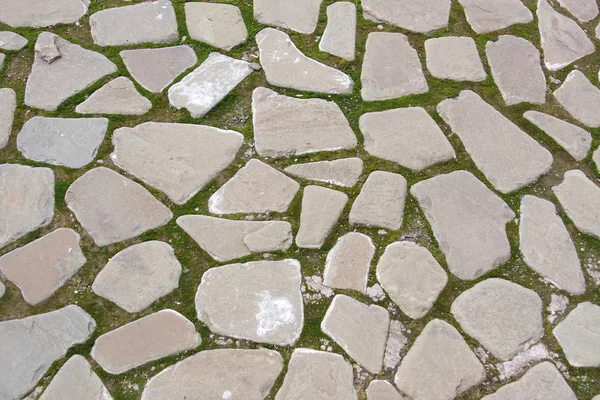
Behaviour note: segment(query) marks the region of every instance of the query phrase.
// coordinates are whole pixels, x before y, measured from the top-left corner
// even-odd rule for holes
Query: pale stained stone
[[[235,59],[218,53],[211,53],[203,63],[179,82],[169,88],[168,95],[170,104],[178,109],[186,108],[194,119],[202,117],[220,102],[243,80],[253,71],[249,63],[244,61]]]
[[[468,171],[456,171],[448,174],[442,175],[414,184],[411,188],[411,193],[417,200],[430,224],[440,248],[445,255],[450,272],[461,279],[472,280],[508,261],[511,255],[510,245],[506,234],[505,225],[516,216],[506,203]]]
[[[346,158],[329,161],[320,161],[301,164],[294,164],[284,169],[285,172],[291,175],[305,179],[328,183],[345,187],[353,187],[357,182],[363,170],[363,161],[359,158]]]
[[[422,0],[418,1],[406,0],[365,0],[362,5],[364,18],[376,22],[382,22],[392,24],[411,31],[422,33],[427,33],[447,27],[449,20],[451,5],[451,0]]]
[[[218,48],[228,51],[247,40],[248,33],[239,8],[233,5],[227,4],[196,2],[185,3],[186,23],[190,37],[195,40],[207,43]]]
[[[283,368],[283,359],[278,352],[266,349],[249,350],[245,349],[219,349],[202,351],[166,368],[149,380],[144,389],[141,400],[171,400],[194,399],[200,396],[209,399],[220,399],[224,398],[236,399],[261,400],[267,397],[278,376]]]
[[[551,169],[553,158],[551,153],[485,101],[477,93],[464,89],[456,99],[447,99],[438,104],[437,111],[443,119],[459,137],[478,168],[482,171],[495,188],[503,193],[509,193],[532,183]]]
[[[367,400],[402,400],[404,399],[398,392],[396,388],[390,383],[386,381],[382,380],[373,380],[369,385],[366,391],[367,396]]]
[[[52,63],[46,62],[36,51],[31,73],[28,77],[25,92],[25,105],[50,111],[56,110],[65,100],[87,88],[103,77],[117,71],[117,66],[104,56],[71,43],[49,32],[42,32],[38,37],[38,41],[54,38],[60,57]]]
[[[553,332],[564,352],[567,359],[572,366],[579,367],[596,367],[600,366],[600,306],[594,304],[589,302],[585,302],[579,304],[566,318],[557,325]]]
[[[318,186],[308,186],[304,188],[302,202],[302,206],[300,218],[300,227],[296,236],[296,245],[301,248],[321,248],[335,225],[337,223],[348,200],[348,196],[342,192]]]
[[[402,166],[417,171],[422,170],[438,163],[450,160],[456,156],[454,150],[442,131],[429,114],[422,107],[410,107],[363,114],[359,120],[359,126],[364,138],[364,146],[366,151],[373,156],[396,162]]]
[[[0,248],[37,229],[50,223],[54,215],[54,172],[48,168],[36,168],[15,164],[1,164],[0,169],[0,218]]]
[[[69,24],[77,22],[81,17],[87,13],[89,1],[84,0],[3,0],[0,4],[0,22],[1,22],[13,27],[44,27],[59,24]]]
[[[586,125],[595,128],[600,127],[600,89],[593,85],[583,73],[577,70],[573,70],[567,77],[561,87],[554,92],[554,96],[559,103],[576,119]]]
[[[26,121],[17,137],[17,148],[27,159],[57,165],[61,165],[73,168],[81,168],[93,161],[99,148],[103,141],[107,131],[109,119],[103,118],[49,118],[37,116]]]
[[[367,289],[367,281],[372,259],[375,252],[375,247],[370,237],[361,233],[351,232],[339,238],[335,245],[328,254],[326,260],[323,283],[328,287],[340,289],[349,289],[358,291],[365,294]]]
[[[231,220],[201,215],[185,215],[177,218],[177,223],[185,232],[189,234],[200,247],[211,255],[215,260],[223,262],[246,256],[255,253],[261,253],[288,249],[292,242],[292,230],[290,222],[280,221],[255,221]]]
[[[272,85],[306,91],[334,94],[348,94],[352,93],[354,82],[349,76],[342,72],[312,59],[300,52],[286,33],[272,28],[265,28],[256,35],[256,39],[259,49],[260,61],[268,82]]]
[[[477,82],[485,80],[487,75],[483,67],[475,41],[470,37],[439,37],[425,40],[426,64],[431,75],[439,79],[448,79],[456,81],[473,81]]]
[[[243,142],[243,136],[238,132],[200,125],[171,123],[147,122],[132,128],[125,127],[115,130],[112,136],[114,151],[110,156],[113,162],[147,184],[156,188],[165,193],[175,204],[184,204],[228,166],[233,161]]]
[[[411,242],[398,242],[388,245],[377,265],[377,278],[390,297],[406,315],[414,319],[424,317],[433,306],[439,295],[444,288],[448,280],[447,274],[426,248]]]
[[[104,246],[133,238],[149,230],[165,225],[173,216],[172,212],[155,198],[141,185],[107,168],[99,167],[87,172],[73,183],[66,192],[65,199],[67,205],[74,213],[79,222],[93,239],[97,246]]]
[[[333,300],[321,324],[322,331],[330,337],[364,368],[372,374],[378,374],[381,370],[387,339],[389,323],[389,315],[387,310],[377,305],[367,305],[345,295],[336,295]]]
[[[252,116],[256,151],[263,157],[285,157],[323,151],[333,151],[343,149],[351,149],[357,147],[357,139],[341,109],[335,102],[321,99],[301,99],[285,96],[263,87],[259,87],[253,91],[252,106]]]
[[[599,13],[598,5],[595,0],[558,0],[559,4],[566,9],[581,22],[587,22],[597,17]]]
[[[304,323],[303,299],[300,289],[302,283],[300,264],[297,260],[286,259],[279,261],[259,261],[242,264],[233,264],[212,268],[205,272],[195,298],[196,309],[199,319],[208,326],[211,331],[217,334],[282,346],[291,346],[299,339]]]
[[[108,114],[131,115],[142,115],[149,111],[152,107],[152,103],[138,92],[132,82],[127,77],[119,77],[107,83],[87,98],[87,99],[76,107],[75,112],[83,114]]]
[[[9,31],[0,31],[0,49],[12,51],[17,51],[22,49],[28,44],[28,40],[22,36],[16,33]]]
[[[275,400],[320,399],[337,400],[358,400],[357,394],[353,384],[353,368],[341,355],[304,348],[294,349],[282,386],[276,395]]]
[[[316,28],[319,14],[319,11],[322,0],[304,0],[300,2],[293,0],[253,0],[254,17],[257,21],[263,24],[271,25],[293,30],[302,33],[309,34],[313,33]]]
[[[41,59],[45,61],[49,64],[53,62],[62,56],[58,48],[57,43],[57,36],[53,35],[40,35],[37,40],[35,44],[34,49],[35,54],[40,56]]]
[[[12,126],[17,103],[16,100],[16,94],[14,90],[9,88],[0,88],[0,150],[7,145],[12,130]]]
[[[20,398],[30,391],[44,375],[53,363],[66,355],[67,351],[73,346],[84,343],[90,336],[96,328],[95,320],[77,305],[69,305],[63,308],[48,313],[31,316],[23,319],[0,322],[0,353],[2,357],[0,364],[0,395],[3,400],[15,399]]]
[[[479,34],[495,31],[508,27],[515,24],[525,24],[533,21],[533,16],[530,10],[522,4],[521,0],[496,0],[492,1],[486,0],[458,0],[463,7],[468,21],[474,31]]]
[[[600,237],[600,188],[580,170],[573,170],[565,172],[563,183],[551,188],[568,216],[573,222],[579,231],[596,237]]]
[[[362,87],[361,92],[362,99],[366,101],[372,101],[392,99],[410,95],[425,93],[429,90],[417,52],[410,44],[407,37],[401,33],[373,32],[368,35],[361,74]]]
[[[327,25],[319,44],[319,50],[329,53],[349,61],[353,61],[355,57],[356,27],[357,23],[356,6],[353,2],[339,1],[332,4],[327,7]]]
[[[114,255],[97,275],[92,285],[92,289],[98,296],[108,299],[130,313],[140,312],[150,306],[153,302],[170,293],[178,287],[182,268],[174,254],[174,250],[169,244],[159,241],[147,241],[129,247]]]

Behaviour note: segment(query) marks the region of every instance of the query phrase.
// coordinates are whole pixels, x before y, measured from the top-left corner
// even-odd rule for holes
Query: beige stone
[[[303,248],[321,248],[340,217],[348,201],[348,197],[345,193],[330,189],[318,186],[307,186],[304,190],[302,200],[302,208],[300,218],[300,227],[296,236],[296,246]]]
[[[248,33],[241,13],[238,7],[228,4],[201,2],[187,2],[185,6],[186,23],[189,34],[192,39],[207,43],[218,48],[228,51],[234,47],[246,41]]]
[[[367,281],[372,259],[375,252],[375,247],[370,237],[361,233],[351,232],[339,238],[335,245],[327,255],[323,282],[325,286],[340,289],[349,289],[358,291],[365,294],[367,289]]]

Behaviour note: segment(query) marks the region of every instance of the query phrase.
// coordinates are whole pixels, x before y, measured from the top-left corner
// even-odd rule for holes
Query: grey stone
[[[573,170],[565,172],[563,183],[551,188],[568,216],[573,222],[579,231],[596,237],[600,237],[600,188],[592,180],[588,179],[582,171],[578,170]]]
[[[207,43],[213,46],[227,51],[247,40],[248,33],[241,13],[238,7],[228,4],[195,2],[185,3],[186,23],[191,40],[192,39]]]
[[[411,188],[411,193],[417,200],[430,224],[440,248],[445,255],[450,272],[461,279],[472,280],[484,274],[509,260],[511,252],[504,225],[516,217],[514,213],[506,203],[468,171],[456,171],[448,174],[442,175],[414,184]]]
[[[9,31],[0,31],[0,49],[12,51],[17,51],[22,49],[28,44],[28,40],[22,36],[16,33]]]
[[[98,167],[87,172],[72,183],[65,195],[66,204],[74,213],[78,221],[92,238],[97,246],[104,246],[133,238],[149,230],[165,225],[173,216],[172,212],[166,207],[155,199],[144,187],[108,168]]]
[[[34,47],[35,55],[39,56],[43,60],[50,64],[62,56],[58,48],[57,40],[58,36],[52,35],[39,35]]]
[[[529,9],[522,4],[521,0],[496,0],[492,1],[486,0],[458,0],[463,7],[468,21],[474,31],[479,34],[500,30],[515,24],[525,24],[533,21],[533,16]]]
[[[592,156],[594,162],[598,171],[600,171],[600,146],[595,150]]]
[[[392,99],[414,94],[420,94],[425,93],[429,90],[428,85],[422,70],[421,62],[416,50],[412,48],[406,36],[400,33],[378,32],[373,32],[368,35],[361,74],[362,87],[361,92],[362,99],[366,101],[372,101]]]
[[[152,107],[152,103],[138,92],[132,82],[127,77],[118,77],[105,85],[96,91],[83,102],[76,107],[75,112],[83,114],[109,114],[132,115],[142,115],[149,111]]]
[[[345,187],[353,187],[357,182],[363,170],[363,160],[357,158],[348,158],[329,161],[321,161],[292,165],[284,169],[285,172],[291,175],[305,179],[328,183]]]
[[[9,88],[0,88],[0,150],[7,145],[12,130],[12,126],[17,103],[16,98],[16,94],[14,90]]]
[[[389,23],[411,31],[422,33],[427,33],[447,27],[449,20],[451,5],[451,0],[422,0],[418,1],[404,0],[397,1],[391,0],[365,0],[362,5],[364,18],[371,21]]]
[[[256,41],[259,48],[260,60],[268,82],[273,85],[282,87],[314,92],[334,94],[348,94],[352,93],[354,82],[349,76],[338,70],[316,61],[304,55],[294,44],[286,33],[272,28],[265,28],[256,35]]]
[[[559,103],[576,119],[586,125],[595,128],[600,127],[600,89],[593,85],[583,73],[577,70],[573,70],[567,77],[561,87],[554,92],[554,96]]]
[[[293,0],[253,0],[254,17],[257,21],[263,24],[271,25],[293,30],[302,33],[309,34],[313,33],[316,28],[319,14],[319,11],[322,0],[305,0],[301,2]]]
[[[408,339],[405,335],[406,328],[404,326],[400,321],[391,319],[385,353],[383,362],[385,370],[392,370],[396,368],[400,362],[405,348],[408,343]],[[379,284],[376,284],[370,288],[378,287],[381,292],[381,297],[386,298],[383,290]],[[380,301],[375,298],[374,301]]]
[[[579,304],[566,318],[557,325],[553,332],[564,352],[567,359],[572,366],[579,367],[596,367],[600,366],[600,306],[594,304],[589,302],[585,302]]]
[[[301,248],[321,248],[334,227],[338,221],[348,200],[348,196],[342,192],[318,186],[308,186],[304,188],[302,200],[302,208],[300,218],[300,227],[296,236],[296,245]]]
[[[597,17],[599,12],[598,5],[595,0],[558,0],[559,4],[566,9],[581,22],[587,22]]]
[[[503,193],[509,193],[532,183],[551,169],[553,158],[551,153],[485,101],[478,94],[465,89],[456,99],[447,99],[438,104],[437,111],[444,120],[459,137],[478,168],[482,171],[495,188]]]
[[[0,5],[0,22],[1,22],[13,27],[44,27],[59,24],[69,24],[77,22],[81,17],[87,13],[88,7],[88,2],[84,0],[30,0],[26,1],[20,0],[4,0]]]
[[[204,273],[195,300],[198,317],[213,333],[244,339],[281,346],[291,346],[299,339],[304,323],[303,301],[300,286],[302,282],[300,263],[296,260],[286,259],[279,261],[259,261],[242,264],[233,264],[212,268]]]
[[[319,44],[319,50],[329,53],[349,61],[353,61],[355,57],[356,27],[357,23],[356,8],[356,4],[344,1],[339,1],[332,4],[327,7],[327,25]]]
[[[365,294],[367,289],[367,281],[372,259],[375,252],[375,247],[370,237],[361,233],[354,232],[350,232],[339,238],[335,245],[327,255],[324,273],[323,284],[331,288],[355,290]]]
[[[228,166],[233,161],[243,142],[243,136],[238,132],[200,125],[171,123],[147,122],[132,128],[125,127],[115,130],[112,137],[114,148],[111,158],[113,162],[147,184],[156,188],[165,193],[175,204],[184,204]]]
[[[391,383],[383,380],[373,380],[369,385],[366,391],[367,396],[367,400],[402,400],[404,399],[398,392]]]
[[[254,90],[252,102],[254,135],[256,150],[263,157],[281,157],[326,151],[333,151],[343,149],[351,149],[357,147],[357,139],[341,109],[335,102],[321,99],[299,99],[281,95],[267,88],[261,87]]]
[[[2,53],[0,53],[0,71],[1,73],[4,65],[4,62],[6,58],[6,55]]]
[[[487,75],[484,69],[474,40],[470,37],[439,37],[425,40],[426,64],[431,75],[439,79],[448,79],[456,81],[474,81],[478,82],[486,79]]]
[[[72,119],[50,118],[37,116],[26,121],[17,137],[17,147],[23,156],[31,160],[57,165],[62,165],[71,168],[81,168],[93,161],[99,148],[103,141],[107,131],[109,119],[103,118],[76,118]]]
[[[0,281],[0,298],[2,298],[2,297],[5,293],[6,289],[4,284]]]

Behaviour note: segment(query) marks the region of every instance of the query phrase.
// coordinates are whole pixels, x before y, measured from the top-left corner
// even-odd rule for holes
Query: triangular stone
[[[75,112],[83,114],[109,114],[132,115],[142,115],[149,111],[152,107],[152,103],[138,92],[132,82],[127,77],[120,77],[111,81],[95,92],[82,103],[77,106]]]

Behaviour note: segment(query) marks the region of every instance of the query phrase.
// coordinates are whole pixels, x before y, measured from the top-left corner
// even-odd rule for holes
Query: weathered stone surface
[[[597,17],[599,12],[598,5],[594,0],[558,0],[559,4],[566,9],[581,22],[587,22]]]
[[[128,71],[131,75],[138,83],[151,92],[156,93],[160,92],[173,82],[174,79],[189,68],[195,65],[197,61],[197,57],[193,49],[189,46],[178,46],[159,48],[125,50],[119,53]]]
[[[366,101],[372,101],[392,99],[414,94],[426,93],[429,89],[423,73],[421,63],[415,49],[411,47],[406,36],[399,33],[373,32],[368,35],[361,74],[362,87],[361,92],[362,99]]]
[[[6,146],[11,133],[16,107],[16,94],[14,90],[9,88],[0,88],[0,149]]]
[[[353,61],[355,57],[356,25],[357,25],[356,6],[353,2],[339,1],[332,4],[327,7],[327,25],[319,44],[319,50],[335,55],[348,61]]]
[[[186,108],[194,118],[201,118],[226,97],[234,88],[252,72],[250,64],[244,61],[235,59],[218,53],[211,53],[207,59],[197,68],[179,82],[169,88],[168,95],[170,104],[178,109]]]
[[[253,5],[255,19],[259,22],[263,24],[271,25],[293,30],[301,33],[310,34],[316,29],[320,7],[322,0],[305,0],[301,2],[293,0],[254,0]]]
[[[478,168],[482,171],[495,188],[504,193],[509,193],[535,181],[542,175],[549,171],[554,160],[551,153],[490,105],[474,92],[465,89],[456,99],[447,99],[438,104],[437,111],[444,120],[459,137]]]
[[[117,66],[104,56],[71,43],[49,32],[42,32],[38,37],[38,42],[53,38],[61,57],[51,63],[44,60],[40,54],[36,52],[31,73],[28,77],[25,92],[25,104],[32,107],[53,111],[68,98],[84,90],[103,77],[117,71]]]
[[[13,27],[44,27],[59,24],[68,24],[77,22],[87,12],[89,1],[83,0],[30,0],[26,1],[20,0],[3,0],[0,5],[0,22],[4,23]]]
[[[423,317],[433,306],[439,295],[444,288],[448,280],[447,274],[426,248],[411,242],[398,242],[388,245],[377,265],[377,278],[390,297],[408,317],[416,319]]]
[[[109,120],[105,118],[49,118],[37,116],[26,121],[17,137],[17,147],[24,157],[35,161],[75,168],[80,168],[92,162],[106,134]]]
[[[185,3],[186,23],[190,37],[195,40],[207,43],[213,46],[227,51],[240,44],[246,41],[248,33],[239,8],[233,5],[227,4],[196,2]]]
[[[364,18],[371,21],[389,23],[405,29],[421,33],[428,33],[448,26],[451,4],[451,0],[423,0],[416,2],[409,0],[402,0],[398,1],[390,0],[365,0],[362,5]]]
[[[276,86],[314,92],[336,94],[351,94],[354,84],[351,78],[343,72],[309,58],[299,51],[286,33],[272,28],[265,28],[256,35],[256,41],[259,47],[260,61],[269,83]]]
[[[576,367],[596,367],[600,366],[600,306],[594,304],[589,302],[585,302],[579,304],[566,318],[557,325],[553,332],[560,344],[570,364]]]
[[[357,139],[342,111],[335,102],[318,99],[299,99],[282,95],[264,87],[260,87],[254,90],[252,102],[254,134],[256,149],[261,156],[268,157],[283,157],[325,151],[333,151],[343,149],[351,149],[357,147]]]
[[[35,44],[34,49],[35,54],[39,56],[43,60],[50,64],[62,56],[58,48],[57,40],[57,36],[53,35],[40,35],[37,40]]]
[[[364,146],[366,151],[373,156],[396,162],[404,167],[419,171],[441,162],[447,161],[455,157],[454,150],[442,131],[429,114],[422,107],[410,107],[363,114],[359,120],[359,126],[364,138]]]
[[[28,42],[28,40],[22,36],[16,33],[9,31],[0,31],[0,49],[12,51],[16,51],[20,50],[24,48]]]
[[[4,62],[6,58],[6,55],[2,53],[0,53],[0,71],[1,73],[4,65]]]
[[[562,183],[552,188],[562,207],[568,216],[579,230],[584,233],[600,237],[600,188],[594,182],[587,178],[583,172],[579,170],[566,171]]]
[[[431,75],[439,79],[448,79],[458,81],[474,81],[478,82],[486,79],[487,75],[484,69],[474,40],[470,37],[439,37],[425,40],[426,64]]]
[[[0,248],[10,243],[26,234],[50,223],[54,215],[54,172],[48,168],[36,168],[15,164],[1,164],[0,169],[0,210]]]
[[[600,171],[600,146],[595,150],[592,156],[594,162],[598,171]]]
[[[177,218],[177,223],[185,232],[189,234],[200,247],[211,255],[215,260],[223,262],[246,256],[255,253],[261,253],[288,249],[292,242],[292,231],[290,222],[280,221],[255,221],[231,220],[201,215],[185,215]]]
[[[97,246],[103,246],[133,238],[144,232],[166,224],[172,217],[172,213],[169,209],[159,202],[143,187],[137,183],[107,168],[99,167],[87,172],[73,183],[66,192],[65,199],[67,205],[74,213],[79,222],[93,239]]]
[[[445,255],[450,271],[461,279],[472,280],[506,262],[510,258],[511,252],[504,225],[516,216],[507,204],[468,171],[457,171],[419,182],[411,187],[411,194],[417,199],[429,222],[440,248]]]
[[[330,161],[321,161],[292,165],[284,169],[285,172],[291,175],[305,179],[328,183],[345,187],[353,187],[357,182],[363,170],[363,161],[358,157],[354,158],[339,159]]]
[[[391,383],[383,380],[373,380],[369,385],[366,391],[367,396],[367,400],[402,400],[404,399],[398,392]]]
[[[0,297],[1,299],[4,294],[6,290],[5,286],[0,280]]]
[[[554,96],[559,103],[575,118],[584,124],[591,127],[600,127],[600,89],[593,85],[583,73],[577,70],[573,70],[567,77],[561,87],[554,92]]]
[[[152,107],[152,103],[138,92],[132,82],[127,77],[119,77],[107,83],[87,98],[87,99],[76,107],[75,112],[83,114],[109,114],[132,115],[142,115],[149,111]]]
[[[349,289],[358,291],[365,294],[367,289],[367,281],[372,259],[375,251],[375,247],[370,237],[361,233],[351,232],[339,238],[335,245],[330,251],[327,256],[323,282],[326,286],[339,289]]]
[[[484,0],[459,0],[459,3],[463,6],[467,20],[475,32],[479,34],[499,30],[518,23],[528,23],[533,20],[533,16],[527,7],[522,4],[521,0],[496,0],[492,1]]]
[[[215,350],[202,351],[168,367],[148,381],[142,395],[142,400],[171,400],[194,399],[200,396],[212,399],[251,399],[261,400],[267,397],[272,387],[283,368],[283,360],[280,354],[275,351],[266,349],[249,350],[245,349],[219,349]]]
[[[169,244],[159,241],[148,241],[128,247],[110,258],[106,265],[98,274],[93,282],[92,289],[96,294],[113,302],[130,313],[140,312],[148,307],[155,301],[173,291],[178,287],[181,273],[181,265],[175,256],[173,248]]]
[[[377,374],[381,371],[389,327],[389,315],[387,310],[376,305],[367,305],[345,295],[336,295],[331,304],[321,324],[322,331],[330,337],[364,368],[373,374]]]
[[[92,317],[76,305],[70,305],[58,310],[21,319],[0,322],[0,353],[2,357],[0,364],[0,398],[8,400],[20,398],[32,389],[55,361],[65,356],[69,348],[86,341],[95,329],[96,325]]]
[[[348,196],[344,193],[331,189],[318,186],[308,186],[304,188],[302,203],[302,208],[300,218],[300,227],[296,236],[296,245],[301,248],[321,248],[335,225],[339,219],[348,200]]]
[[[243,136],[238,132],[200,125],[171,123],[147,122],[132,128],[123,127],[114,131],[112,138],[115,150],[111,155],[112,161],[147,184],[161,190],[176,204],[184,204],[215,177],[233,161],[243,142]]]

